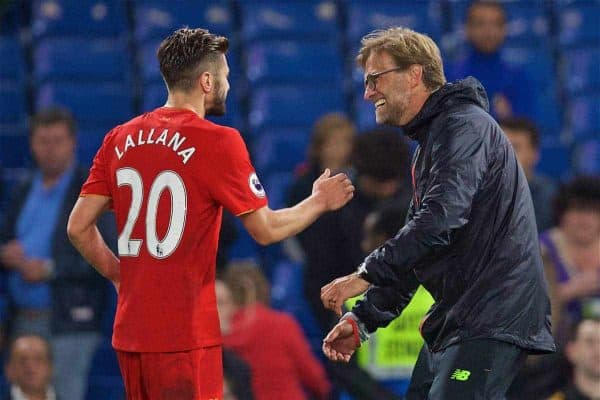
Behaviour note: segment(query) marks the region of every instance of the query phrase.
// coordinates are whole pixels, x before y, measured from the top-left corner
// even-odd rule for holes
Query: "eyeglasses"
[[[366,77],[364,82],[365,88],[367,88],[371,90],[375,90],[376,88],[376,83],[378,78],[382,75],[392,72],[407,69],[404,67],[396,67],[394,68],[393,68],[378,72],[369,74]]]

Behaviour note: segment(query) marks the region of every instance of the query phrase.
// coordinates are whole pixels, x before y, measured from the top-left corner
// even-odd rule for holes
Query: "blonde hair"
[[[324,115],[317,120],[313,128],[311,143],[309,144],[308,155],[309,160],[314,164],[319,165],[319,159],[322,148],[331,132],[337,130],[347,132],[353,139],[357,133],[354,123],[345,114],[337,112],[333,112]]]
[[[438,47],[432,39],[426,35],[419,33],[407,28],[399,27],[389,28],[389,29],[373,31],[362,38],[361,43],[362,46],[356,58],[357,63],[364,69],[367,59],[373,52],[377,53],[383,51],[389,53],[393,58],[398,66],[407,68],[411,65],[417,64],[423,66],[423,81],[428,90],[434,91],[446,83],[440,51]]]
[[[267,305],[270,303],[270,286],[260,267],[252,261],[238,261],[230,263],[227,267],[223,277],[223,280],[230,290],[232,295],[232,299],[237,306],[247,306],[258,302]]]

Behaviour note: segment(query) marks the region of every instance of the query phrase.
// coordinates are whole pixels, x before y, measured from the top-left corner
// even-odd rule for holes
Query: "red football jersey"
[[[216,256],[223,206],[236,215],[242,215],[267,205],[267,198],[250,161],[248,151],[238,131],[232,128],[217,125],[199,117],[190,110],[163,107],[142,115],[113,129],[106,137],[94,160],[89,176],[80,195],[95,194],[111,197],[119,232],[118,245],[121,277],[112,345],[119,350],[137,352],[173,352],[220,344],[221,340],[214,288]]]

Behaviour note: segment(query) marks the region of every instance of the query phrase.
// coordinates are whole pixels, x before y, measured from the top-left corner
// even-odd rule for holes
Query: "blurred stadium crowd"
[[[226,291],[220,294],[231,320],[221,320],[230,353],[225,359],[229,399],[248,399],[250,379],[257,399],[291,399],[284,386],[275,386],[281,397],[260,391],[269,386],[270,368],[285,369],[298,362],[314,373],[292,372],[281,377],[307,390],[307,398],[399,399],[410,373],[413,350],[399,351],[404,355],[378,361],[375,348],[359,357],[358,367],[326,364],[319,354],[320,342],[332,318],[318,305],[318,287],[354,269],[363,255],[399,228],[388,221],[401,220],[410,195],[409,166],[412,147],[396,130],[374,128],[373,106],[363,100],[363,74],[353,63],[363,35],[375,29],[399,25],[430,35],[441,47],[448,81],[472,75],[481,80],[488,91],[491,111],[507,132],[530,181],[553,304],[555,334],[563,351],[559,356],[532,360],[512,391],[515,399],[569,399],[571,377],[583,368],[598,379],[590,385],[600,391],[600,354],[600,338],[577,342],[591,323],[597,333],[600,309],[600,0],[506,0],[474,17],[468,0],[202,0],[5,0],[0,3],[0,191],[1,246],[6,246],[28,218],[35,223],[35,207],[25,200],[33,198],[18,187],[33,171],[45,168],[33,144],[44,128],[62,124],[67,139],[76,133],[76,161],[86,167],[110,128],[165,103],[166,95],[155,54],[159,42],[179,26],[205,27],[232,40],[228,57],[231,87],[225,116],[214,121],[241,130],[273,209],[294,203],[309,193],[312,180],[323,167],[351,172],[357,183],[357,198],[348,207],[318,222],[295,240],[263,248],[254,243],[232,216],[225,216],[218,264]],[[41,277],[30,278],[0,254],[2,268],[0,301],[4,340],[43,319],[47,327],[35,332],[49,339],[55,353],[56,373],[61,368],[60,345],[71,347],[64,354],[90,349],[80,376],[82,399],[123,399],[121,377],[109,342],[115,300],[112,288],[76,271],[60,276],[60,264]],[[274,345],[265,342],[265,325],[276,331],[267,339],[314,351],[314,356],[284,361]],[[419,315],[398,325],[398,332],[410,328],[415,332],[396,340],[381,336],[380,343],[414,342]],[[246,282],[224,265],[241,260],[261,266],[269,284],[242,265],[236,270]],[[57,299],[68,304],[58,312],[75,313],[73,326],[56,323]],[[102,299],[99,315],[86,319],[86,296]],[[57,247],[55,238],[38,256],[53,259]],[[10,383],[19,382],[18,367],[6,369]],[[72,285],[69,300],[50,293]],[[415,309],[422,314],[431,300],[424,294]],[[14,191],[27,206],[15,209]],[[58,205],[71,193],[65,187],[56,201]],[[14,344],[6,365],[10,367],[18,346]],[[253,326],[240,314],[259,318]],[[48,230],[47,241],[61,231]],[[26,299],[28,292],[38,300]]]

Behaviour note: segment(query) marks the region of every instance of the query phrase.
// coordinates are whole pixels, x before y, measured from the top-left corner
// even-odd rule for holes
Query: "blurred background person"
[[[548,400],[600,400],[600,321],[598,314],[594,317],[586,317],[577,323],[566,345],[565,352],[568,359],[572,366],[573,371],[569,385],[552,395]]]
[[[269,308],[270,291],[268,282],[257,266],[245,263],[230,264],[224,276],[224,281],[231,294],[235,308],[233,314],[226,310],[220,318],[231,316],[231,320],[223,323],[224,347],[232,350],[250,365],[252,385],[255,400],[268,400],[282,398],[289,400],[308,399],[305,390],[317,399],[327,399],[331,389],[323,367],[312,351],[298,323],[289,315]]]
[[[9,347],[7,359],[5,363],[5,373],[10,386],[7,392],[2,394],[1,400],[63,400],[57,396],[51,383],[53,367],[52,366],[52,352],[49,344],[43,337],[36,335],[23,335],[15,338]]]
[[[404,207],[408,207],[412,190],[409,182],[410,158],[408,145],[397,131],[383,128],[379,128],[359,135],[356,140],[351,160],[353,172],[353,181],[356,189],[352,200],[342,209],[324,216],[303,233],[299,238],[306,257],[306,263],[304,272],[305,294],[313,312],[316,317],[323,332],[327,331],[337,319],[334,313],[323,308],[320,299],[320,288],[336,277],[351,273],[366,255],[361,248],[363,236],[363,223],[368,213],[385,203],[392,202]]]
[[[31,118],[30,137],[31,151],[37,167],[28,179],[17,190],[9,207],[0,236],[0,261],[8,273],[8,292],[13,314],[10,324],[10,335],[35,334],[50,340],[55,356],[55,385],[60,398],[83,400],[86,390],[86,382],[92,356],[101,337],[102,318],[107,306],[108,286],[102,278],[77,252],[66,236],[66,226],[69,212],[79,195],[79,190],[87,175],[87,170],[78,164],[75,156],[76,140],[76,128],[74,119],[69,111],[59,108],[51,108],[38,113]],[[101,231],[116,242],[116,226],[110,215],[106,215],[100,223]]]
[[[515,115],[533,116],[536,92],[531,81],[524,72],[508,64],[502,59],[500,50],[505,42],[507,31],[507,17],[503,6],[500,1],[486,0],[476,0],[471,3],[467,11],[464,27],[467,43],[455,60],[445,63],[445,70],[448,81],[474,76],[484,85],[490,104],[490,112],[497,118],[505,118]]]
[[[328,167],[333,173],[348,171],[350,164],[350,159],[356,134],[355,124],[344,113],[328,113],[319,118],[314,125],[308,149],[308,158],[306,162],[298,166],[295,172],[295,178],[289,190],[288,206],[292,206],[307,197],[311,193],[314,180]]]
[[[529,119],[522,117],[511,117],[499,121],[500,126],[506,134],[514,149],[518,159],[525,173],[531,193],[534,207],[538,231],[543,232],[552,226],[552,200],[556,191],[556,187],[554,183],[550,178],[536,173],[535,168],[540,158],[540,134],[534,122]]]
[[[369,340],[363,343],[357,351],[357,363],[373,377],[400,396],[404,395],[410,381],[412,370],[424,341],[419,331],[419,324],[433,303],[432,297],[423,287],[419,287],[400,317],[392,321],[387,327],[379,329],[371,335]],[[364,222],[362,249],[367,255],[382,245],[390,238],[395,236],[404,223],[407,212],[407,205],[403,206],[392,203],[376,209],[368,214]],[[351,309],[359,297],[346,301],[346,308]]]
[[[543,233],[540,237],[545,272],[550,285],[550,296],[552,304],[552,321],[553,333],[559,344],[563,344],[570,325],[579,321],[586,310],[592,310],[600,308],[600,176],[579,176],[560,187],[554,201],[555,227]]]

